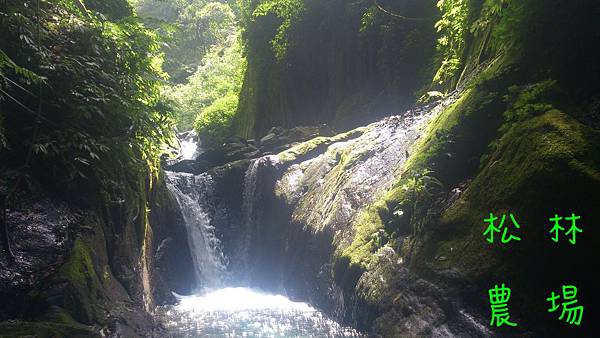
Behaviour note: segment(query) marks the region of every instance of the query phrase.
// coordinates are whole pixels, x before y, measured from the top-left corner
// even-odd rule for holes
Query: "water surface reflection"
[[[248,288],[225,288],[201,295],[187,296],[181,296],[179,305],[162,307],[158,311],[158,317],[164,319],[164,324],[170,337],[299,337],[357,337],[361,336],[357,331],[340,325],[306,303],[294,302],[281,295],[274,295],[262,293]]]

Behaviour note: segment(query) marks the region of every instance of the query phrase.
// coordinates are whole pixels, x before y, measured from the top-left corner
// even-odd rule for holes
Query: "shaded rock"
[[[18,313],[22,308],[22,297],[32,288],[42,280],[57,272],[60,267],[67,259],[75,228],[80,221],[82,214],[79,210],[70,208],[66,203],[54,200],[47,196],[27,175],[22,181],[21,186],[15,198],[7,208],[6,215],[6,221],[15,258],[15,262],[10,262],[3,247],[0,256],[0,298],[3,300],[0,305],[0,321],[4,316]],[[7,191],[15,185],[19,175],[15,172],[4,172],[0,181],[1,190]],[[22,200],[25,196],[29,197],[28,201]]]
[[[154,329],[153,319],[148,311],[158,304],[174,303],[171,290],[186,294],[193,287],[192,264],[185,229],[178,223],[177,210],[173,207],[163,183],[159,180],[151,189],[125,193],[122,200],[115,201],[101,210],[86,210],[74,209],[67,203],[50,196],[27,175],[7,211],[7,218],[16,257],[16,264],[9,264],[4,254],[0,254],[0,321],[15,318],[23,320],[18,328],[11,322],[0,323],[1,333],[47,336],[47,332],[52,332],[53,336],[96,336],[101,329],[107,336],[148,337]],[[15,174],[3,173],[0,185],[2,191],[14,183]],[[152,213],[146,218],[146,206],[150,207]]]
[[[193,173],[198,171],[201,170],[199,164],[197,160],[182,160],[171,165],[167,165],[165,166],[165,170],[173,171],[178,172],[184,172]]]
[[[303,142],[320,136],[329,137],[336,135],[327,125],[323,124],[318,126],[301,126],[288,129],[284,129],[280,127],[275,127],[270,130],[269,133],[260,140],[260,147],[262,152],[278,152],[290,147],[293,143]]]
[[[153,244],[155,279],[157,285],[154,291],[157,304],[174,303],[174,299],[171,291],[181,294],[187,294],[191,293],[195,284],[195,279],[192,260],[188,244],[187,231],[183,217],[174,198],[168,191],[164,181],[160,181],[150,196],[150,201],[153,208],[150,213],[150,223],[152,227],[154,239]]]
[[[267,134],[281,135],[285,133],[286,133],[286,129],[283,129],[285,128],[279,126],[275,126],[270,129]]]
[[[272,133],[269,133],[260,139],[260,145],[263,147],[268,147],[273,145],[277,143],[279,138],[278,138],[276,134]]]
[[[192,174],[197,175],[207,171],[212,168],[221,166],[227,163],[234,162],[239,160],[259,157],[261,154],[260,150],[255,146],[238,141],[227,143],[218,148],[209,149],[201,154],[194,160],[183,160],[172,165],[168,165],[163,168],[168,171],[191,173]]]

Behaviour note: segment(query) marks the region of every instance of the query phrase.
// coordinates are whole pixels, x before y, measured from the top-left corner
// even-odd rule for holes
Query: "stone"
[[[275,142],[276,139],[277,141],[277,135],[273,133],[270,133],[260,139],[260,144],[263,146],[271,144]]]

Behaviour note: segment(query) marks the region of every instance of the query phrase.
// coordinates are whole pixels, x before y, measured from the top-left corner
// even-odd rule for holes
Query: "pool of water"
[[[361,337],[362,335],[354,329],[340,325],[306,303],[294,302],[281,295],[267,294],[247,288],[225,288],[203,294],[190,296],[181,296],[179,304],[175,306],[166,306],[159,309],[157,314],[163,321],[168,337],[330,337]]]

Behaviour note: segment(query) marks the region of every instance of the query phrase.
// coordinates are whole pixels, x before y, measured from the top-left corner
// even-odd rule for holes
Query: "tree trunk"
[[[80,0],[74,0],[74,1],[76,5],[79,9],[85,16],[89,16],[86,8],[84,3]]]
[[[6,203],[7,197],[3,195],[0,195],[0,208],[1,206],[0,215],[0,226],[2,234],[3,240],[3,245],[6,251],[9,261],[14,261],[15,256],[12,250],[10,240],[7,221],[6,210]]]

